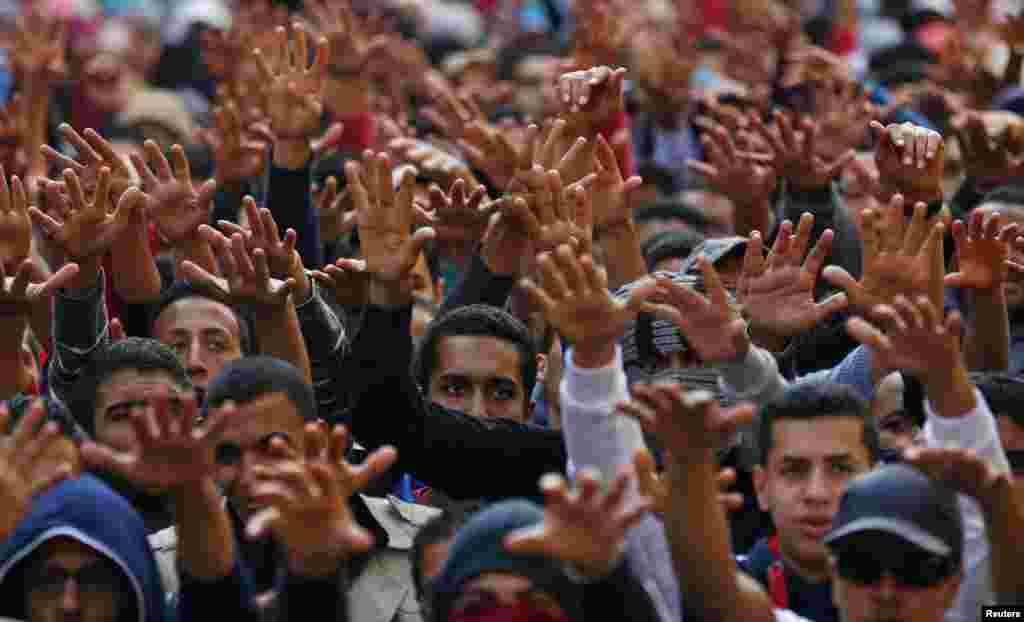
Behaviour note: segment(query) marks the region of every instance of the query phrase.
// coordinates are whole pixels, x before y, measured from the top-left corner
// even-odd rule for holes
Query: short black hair
[[[423,391],[427,390],[432,372],[437,365],[437,352],[440,341],[443,337],[466,336],[494,337],[514,343],[520,355],[520,368],[525,395],[524,399],[528,402],[534,388],[537,373],[536,346],[529,330],[525,324],[504,310],[485,304],[475,304],[452,309],[434,318],[427,326],[413,364],[413,376]]]
[[[478,507],[474,502],[465,504],[453,504],[431,519],[413,536],[412,547],[410,552],[412,577],[417,596],[421,600],[429,593],[428,586],[423,583],[423,564],[424,552],[427,547],[453,538],[457,532]]]
[[[101,347],[88,361],[81,375],[72,388],[69,406],[74,419],[90,434],[95,434],[95,410],[99,388],[114,374],[123,370],[133,370],[141,372],[151,372],[160,371],[168,373],[178,387],[185,390],[191,389],[192,385],[187,372],[177,355],[167,346],[154,339],[134,337],[127,337]]]
[[[634,214],[634,220],[638,224],[656,220],[678,220],[688,225],[702,234],[706,234],[712,223],[701,211],[679,200],[664,200],[649,203],[639,207]]]
[[[826,381],[807,380],[793,384],[787,388],[781,396],[761,408],[757,425],[759,465],[767,465],[769,453],[774,444],[773,426],[777,420],[798,419],[806,420],[831,417],[852,417],[861,419],[863,423],[862,439],[873,464],[878,461],[880,446],[877,424],[871,415],[866,400],[850,386]]]
[[[170,306],[184,299],[193,298],[207,299],[222,304],[233,312],[238,322],[240,349],[244,355],[254,354],[257,348],[253,338],[254,333],[251,316],[242,309],[233,305],[222,302],[211,296],[190,282],[180,280],[175,282],[162,293],[159,300],[151,308],[149,321],[150,333],[160,315]]]
[[[984,398],[993,414],[997,417],[1007,416],[1016,424],[1024,427],[1024,413],[1022,409],[1024,405],[1024,378],[1007,373],[997,372],[975,372],[969,376]]]
[[[265,395],[276,393],[284,393],[305,422],[316,421],[318,417],[315,396],[312,388],[298,369],[286,361],[267,356],[248,356],[229,362],[213,380],[208,387],[204,412],[211,407],[216,408],[229,401],[239,404],[249,403]]]
[[[641,248],[648,270],[653,272],[657,264],[666,259],[677,258],[684,259],[689,256],[698,245],[706,238],[696,231],[688,230],[671,230],[661,232],[650,238],[643,243]]]

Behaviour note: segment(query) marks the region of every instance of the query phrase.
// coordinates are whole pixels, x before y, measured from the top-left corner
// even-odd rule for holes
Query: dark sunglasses
[[[949,557],[920,552],[906,552],[901,555],[880,555],[878,551],[865,552],[859,551],[840,551],[837,555],[837,570],[841,577],[854,583],[867,586],[877,584],[884,574],[890,574],[901,585],[917,588],[926,588],[935,586],[952,576],[956,569],[956,562]]]
[[[118,590],[120,582],[119,570],[110,563],[105,561],[98,561],[82,567],[73,573],[62,568],[54,567],[40,567],[31,574],[28,584],[30,590],[52,596],[58,596],[63,593],[68,580],[74,580],[79,591],[87,595],[113,592]]]

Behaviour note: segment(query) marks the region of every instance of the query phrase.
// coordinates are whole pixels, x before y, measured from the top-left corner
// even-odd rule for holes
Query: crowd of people
[[[0,616],[30,622],[85,621],[593,622],[598,621],[967,622],[1024,606],[1024,461],[1024,12],[993,0],[0,0],[0,319],[0,484]]]

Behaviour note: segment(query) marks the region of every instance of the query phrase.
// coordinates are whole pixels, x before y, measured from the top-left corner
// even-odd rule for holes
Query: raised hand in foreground
[[[270,450],[277,459],[272,465],[254,467],[254,497],[269,505],[250,518],[246,526],[246,534],[251,538],[259,538],[272,533],[286,551],[289,570],[297,575],[311,577],[331,576],[350,556],[368,551],[373,543],[371,534],[358,525],[349,505],[349,498],[369,485],[372,480],[386,472],[398,457],[393,447],[383,447],[373,452],[362,465],[352,465],[346,460],[347,432],[343,426],[338,426],[328,435],[327,426],[321,422],[307,424],[305,431],[306,456],[301,456],[280,439],[270,441]]]

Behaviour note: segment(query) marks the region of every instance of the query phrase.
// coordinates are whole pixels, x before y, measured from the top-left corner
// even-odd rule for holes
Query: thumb
[[[80,454],[85,463],[92,468],[112,471],[128,477],[136,465],[131,457],[116,452],[110,448],[87,440],[80,448]]]
[[[831,296],[818,305],[818,319],[821,321],[836,313],[845,309],[848,305],[848,296],[844,293],[838,293]]]
[[[825,280],[832,285],[847,292],[855,291],[859,286],[859,282],[851,276],[849,272],[840,266],[831,265],[824,268],[822,275]]]
[[[504,538],[504,546],[507,551],[522,555],[538,555],[553,556],[553,549],[551,541],[547,538],[543,523],[513,531]]]

